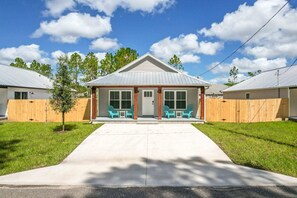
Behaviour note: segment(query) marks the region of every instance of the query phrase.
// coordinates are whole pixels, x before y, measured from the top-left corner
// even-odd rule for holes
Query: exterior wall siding
[[[0,116],[5,116],[7,113],[7,101],[8,103],[7,94],[7,88],[0,88]]]
[[[21,88],[11,87],[7,87],[9,88],[0,88],[0,115],[3,116],[7,115],[7,103],[9,99],[14,99],[15,95],[15,92],[28,92],[28,99],[49,99],[51,95],[49,91],[50,90],[39,89]]]
[[[99,88],[99,96],[98,100],[99,106],[98,111],[99,109],[99,114],[97,114],[101,117],[108,117],[109,90],[131,90],[132,92],[132,104],[134,104],[133,98],[134,90],[131,88]],[[199,113],[198,110],[198,88],[184,88],[180,87],[182,88],[163,88],[162,91],[162,98],[163,104],[161,105],[164,105],[164,90],[186,90],[187,92],[187,105],[193,105],[193,112],[192,116],[197,117]],[[143,90],[153,90],[154,92],[154,116],[157,117],[158,115],[158,97],[157,88],[139,88],[138,101],[138,116],[142,116],[142,100]]]
[[[289,116],[297,116],[297,88],[293,88],[295,89],[290,89],[290,95],[289,108],[290,106]]]
[[[100,88],[99,91],[99,96],[98,100],[99,106],[98,105],[99,116],[101,117],[105,117],[109,116],[108,113],[109,97],[109,90],[127,90],[132,91],[132,104],[134,104],[133,97],[134,92],[132,88]]]
[[[49,99],[51,95],[49,91],[50,90],[36,89],[20,88],[9,87],[8,90],[8,99],[14,99],[14,95],[16,91],[19,92],[28,92],[28,99]]]
[[[249,93],[250,95],[250,99],[269,99],[278,98],[278,89],[264,89],[262,90],[257,90],[243,91],[225,92],[223,94],[223,98],[226,99],[246,99],[246,93]],[[280,98],[288,98],[288,88],[281,88],[280,91]]]

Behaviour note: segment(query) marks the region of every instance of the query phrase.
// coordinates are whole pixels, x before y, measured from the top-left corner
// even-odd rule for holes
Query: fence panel
[[[288,103],[288,99],[271,99],[249,100],[242,100],[226,99],[208,98],[206,101],[206,121],[219,122],[258,122],[277,121],[282,120],[288,117],[288,110],[289,106]]]
[[[50,105],[49,100],[43,99],[36,99],[32,100],[9,100],[8,105],[8,121],[29,122],[61,122],[61,114],[56,112],[52,109]],[[78,99],[76,104],[74,108],[70,112],[65,114],[65,121],[85,121],[90,120],[90,99],[83,98],[85,99]]]

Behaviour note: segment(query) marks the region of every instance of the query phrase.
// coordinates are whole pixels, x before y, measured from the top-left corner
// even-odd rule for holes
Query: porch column
[[[201,87],[200,90],[201,88],[200,101],[200,106],[201,104],[200,109],[200,119],[203,120],[204,120],[204,115],[205,109],[204,104],[205,104],[204,100],[205,96],[205,87]]]
[[[91,119],[96,119],[97,111],[97,107],[96,92],[96,87],[92,87],[91,96]]]
[[[158,87],[158,120],[161,120],[162,118],[162,87]]]
[[[134,120],[137,120],[138,116],[138,94],[139,92],[138,87],[134,87]]]

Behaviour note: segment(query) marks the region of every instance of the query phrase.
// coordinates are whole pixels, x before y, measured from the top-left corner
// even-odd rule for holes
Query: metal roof
[[[162,85],[171,86],[208,86],[209,84],[207,82],[177,70],[154,57],[149,54],[147,54],[134,61],[117,71],[113,73],[106,76],[100,77],[85,84],[91,86],[136,86],[134,85],[143,86],[158,86]],[[143,61],[143,59],[149,59],[149,58],[153,59],[161,64],[166,67],[170,68],[173,72],[169,72],[163,71],[165,72],[137,71],[127,71],[127,68],[134,66],[139,62]]]
[[[244,81],[225,90],[223,92],[239,91],[246,90],[265,89],[278,88],[293,87],[297,87],[297,65],[294,66],[281,68],[263,72],[260,74]],[[278,74],[279,71],[279,76]]]
[[[52,88],[52,83],[49,78],[46,77],[36,72],[25,69],[14,67],[12,66],[0,65],[0,86],[11,87],[22,87],[31,88],[48,89]]]
[[[228,88],[228,86],[221,84],[211,84],[208,89],[205,90],[206,95],[214,95],[212,94],[218,95],[223,94],[222,91]]]

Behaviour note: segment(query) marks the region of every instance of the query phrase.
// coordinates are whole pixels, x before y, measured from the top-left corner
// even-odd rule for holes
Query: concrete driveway
[[[0,184],[13,185],[80,185],[103,186],[257,186],[286,185],[297,186],[297,178],[287,176],[269,172],[236,165],[234,165],[225,153],[205,135],[189,124],[105,124],[93,133],[59,165],[27,171],[3,176],[0,177]]]

